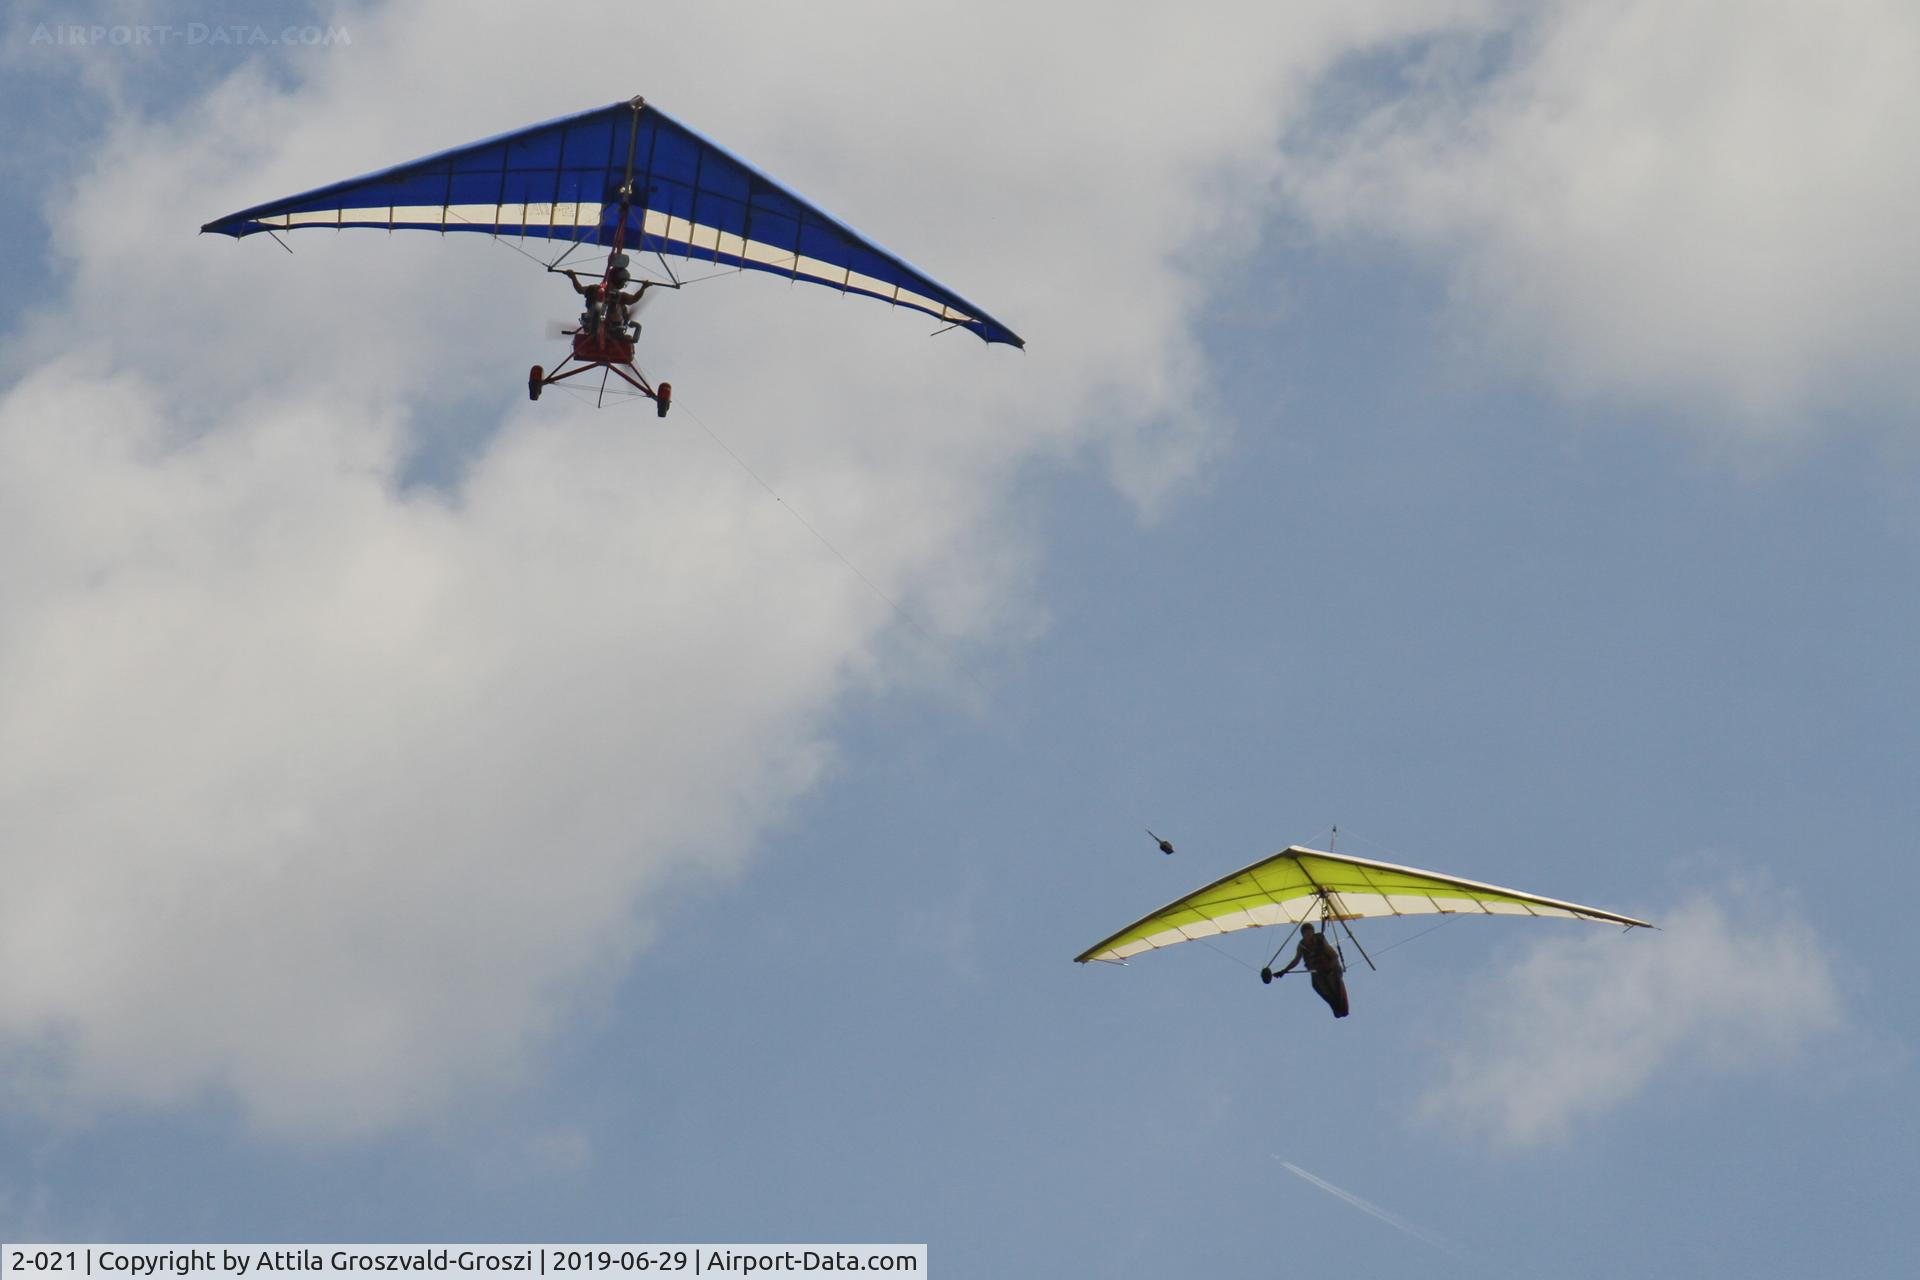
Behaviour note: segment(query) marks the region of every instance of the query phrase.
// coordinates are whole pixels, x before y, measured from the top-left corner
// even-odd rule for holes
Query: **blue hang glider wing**
[[[462,231],[612,246],[618,234],[626,249],[765,271],[907,306],[993,342],[1023,346],[1023,340],[985,312],[791,191],[638,98],[496,137],[228,215],[202,226],[202,231],[241,237],[261,231],[358,227]],[[630,197],[621,198],[630,173]]]

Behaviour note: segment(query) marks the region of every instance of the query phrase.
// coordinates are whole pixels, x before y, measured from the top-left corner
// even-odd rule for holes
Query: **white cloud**
[[[1185,485],[1214,446],[1189,327],[1212,270],[1245,243],[1287,111],[1316,69],[1411,18],[1356,19],[1331,5],[1280,24],[1267,6],[1117,19],[1108,6],[934,6],[905,26],[892,5],[570,10],[574,32],[628,24],[639,40],[547,40],[446,2],[339,14],[353,45],[299,64],[312,78],[289,89],[243,70],[168,120],[125,119],[49,211],[68,289],[9,345],[0,419],[0,1049],[16,1099],[73,1110],[229,1096],[262,1128],[336,1137],[406,1122],[524,1075],[543,1035],[617,977],[685,884],[731,875],[786,804],[834,765],[825,725],[848,686],[928,677],[883,641],[894,618],[688,423],[710,422],[883,589],[941,632],[979,644],[1013,632],[1028,549],[995,518],[1011,474],[1031,460],[1094,453],[1145,507]],[[764,279],[733,279],[667,299],[648,316],[648,354],[679,391],[673,420],[515,400],[543,325],[571,296],[483,239],[307,234],[295,250],[190,236],[200,222],[256,200],[637,91],[757,160],[992,308],[1031,340],[1026,357],[957,336],[928,343],[919,319]],[[471,451],[467,470],[440,488],[403,483],[423,438],[452,430]]]
[[[164,401],[138,382],[77,383],[59,368],[16,389],[0,413],[11,607],[0,629],[0,754],[9,891],[0,907],[0,1018],[12,1033],[51,1036],[70,1093],[171,1101],[214,1082],[236,1089],[263,1123],[284,1128],[373,1126],[428,1105],[437,1094],[512,1077],[527,1041],[566,1009],[566,993],[607,977],[645,932],[644,896],[686,865],[723,872],[786,799],[818,776],[829,755],[808,717],[839,688],[876,613],[832,576],[779,572],[793,558],[776,510],[750,515],[700,492],[680,459],[622,421],[508,429],[476,467],[457,499],[391,487],[398,429],[321,400],[165,444]]]
[[[1461,345],[1489,347],[1494,359],[1567,391],[1727,415],[1751,430],[1775,431],[1834,405],[1911,405],[1920,391],[1911,338],[1920,328],[1920,178],[1909,158],[1920,148],[1920,9],[1891,0],[1824,7],[1726,0],[1676,5],[1653,0],[1559,0],[1453,26],[1384,104],[1333,133],[1298,137],[1286,187],[1323,233],[1384,235],[1432,257],[1450,284]]]
[[[1814,1040],[1844,1028],[1847,1020],[1833,965],[1819,936],[1777,895],[1757,889],[1732,888],[1686,901],[1659,919],[1660,931],[1622,936],[1591,932],[1541,943],[1512,968],[1481,987],[1475,999],[1480,1009],[1447,1052],[1445,1070],[1420,1101],[1422,1117],[1485,1135],[1499,1144],[1530,1147],[1559,1140],[1584,1118],[1627,1103],[1662,1075],[1676,1072],[1717,1076],[1773,1071],[1789,1067]]]

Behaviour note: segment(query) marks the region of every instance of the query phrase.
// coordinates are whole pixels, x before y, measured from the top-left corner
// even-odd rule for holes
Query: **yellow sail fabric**
[[[1575,918],[1650,929],[1648,922],[1588,907],[1429,871],[1295,846],[1248,866],[1160,908],[1083,952],[1075,961],[1120,961],[1143,951],[1248,928],[1311,921],[1425,914],[1467,914]]]

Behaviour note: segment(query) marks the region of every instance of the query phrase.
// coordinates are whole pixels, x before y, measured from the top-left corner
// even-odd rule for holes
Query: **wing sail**
[[[631,168],[634,183],[623,240],[628,249],[768,272],[910,307],[985,339],[1023,347],[1023,340],[986,312],[764,174],[652,106],[635,99],[537,125],[234,213],[204,225],[201,231],[235,236],[312,228],[465,231],[611,245],[621,218],[621,189]]]
[[[1342,919],[1429,914],[1472,914],[1586,919],[1632,927],[1651,927],[1647,922],[1601,910],[1433,872],[1294,846],[1224,877],[1145,916],[1075,957],[1077,962],[1120,961],[1144,951],[1242,929],[1330,918]]]

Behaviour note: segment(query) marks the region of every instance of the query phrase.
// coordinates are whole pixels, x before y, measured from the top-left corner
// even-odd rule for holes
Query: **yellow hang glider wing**
[[[1119,962],[1143,951],[1249,928],[1314,921],[1428,914],[1465,914],[1575,918],[1650,929],[1648,922],[1588,907],[1429,871],[1295,846],[1234,872],[1155,911],[1076,956],[1076,962]]]

